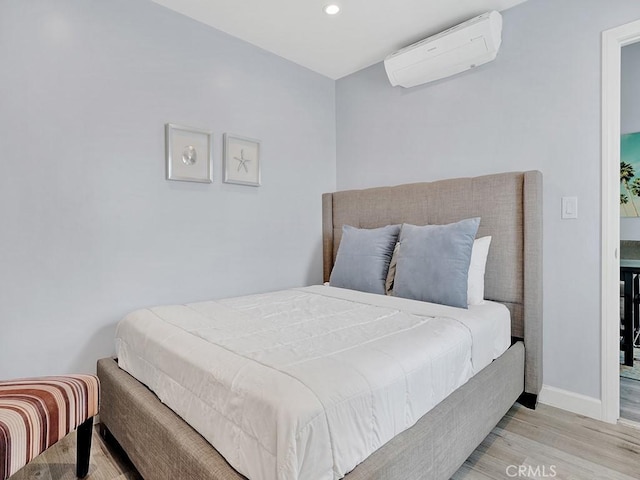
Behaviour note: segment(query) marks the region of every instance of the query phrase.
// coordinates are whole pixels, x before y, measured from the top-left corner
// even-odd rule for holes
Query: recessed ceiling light
[[[323,9],[326,14],[331,15],[335,15],[340,12],[340,7],[338,4],[332,3],[330,4],[325,5]]]

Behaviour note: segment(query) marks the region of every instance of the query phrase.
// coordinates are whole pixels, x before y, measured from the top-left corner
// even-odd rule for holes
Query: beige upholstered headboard
[[[538,394],[542,381],[542,174],[537,171],[504,173],[471,178],[462,178],[423,183],[337,192],[323,195],[323,240],[324,280],[328,282],[341,238],[343,224],[363,228],[375,228],[393,224],[409,223],[414,225],[445,224],[473,217],[482,217],[477,237],[492,235],[492,240],[485,275],[485,298],[503,303],[510,309],[512,318],[512,335],[525,340],[526,352],[526,368],[525,391],[531,394]]]

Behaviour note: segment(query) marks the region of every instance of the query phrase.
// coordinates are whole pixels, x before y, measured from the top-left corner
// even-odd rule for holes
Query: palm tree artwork
[[[640,132],[627,134],[621,136],[620,162],[620,181],[621,185],[620,196],[620,211],[622,217],[640,217]],[[635,176],[638,172],[638,177]]]
[[[621,196],[621,205],[627,205],[630,203],[632,208],[635,215],[622,215],[625,216],[640,216],[637,208],[634,201],[634,196],[630,184],[631,180],[635,178],[635,170],[633,166],[627,162],[621,161],[620,164],[620,180],[622,185],[625,190],[626,194],[622,193]],[[635,184],[638,180],[638,179],[632,180]]]

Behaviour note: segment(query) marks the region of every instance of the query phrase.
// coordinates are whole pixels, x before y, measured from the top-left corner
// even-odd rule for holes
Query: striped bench
[[[83,478],[88,474],[93,418],[98,413],[99,403],[99,379],[92,375],[68,375],[23,379],[8,381],[0,381],[0,480],[5,480],[70,432],[78,429],[77,440],[77,476]]]

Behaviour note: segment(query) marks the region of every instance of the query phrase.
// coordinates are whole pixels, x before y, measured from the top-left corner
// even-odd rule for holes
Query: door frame
[[[601,212],[602,216],[601,234],[601,390],[602,420],[612,423],[618,422],[620,411],[619,349],[620,310],[619,295],[620,262],[619,258],[620,226],[619,196],[620,184],[619,172],[621,127],[620,123],[621,101],[621,47],[640,41],[640,20],[602,32],[602,134],[601,138],[602,156]]]

